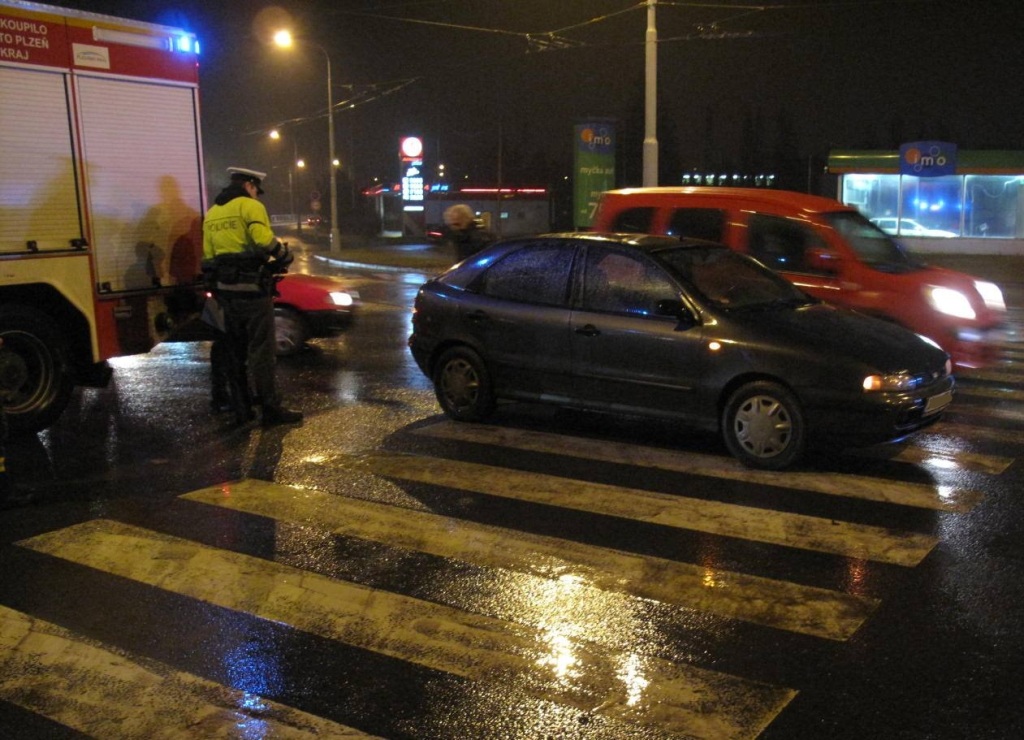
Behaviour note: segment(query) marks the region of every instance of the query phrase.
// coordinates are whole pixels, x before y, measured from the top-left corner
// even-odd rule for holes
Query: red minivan
[[[601,194],[592,225],[592,231],[661,234],[709,239],[751,255],[815,297],[896,322],[937,342],[960,368],[981,368],[995,360],[995,343],[1001,336],[1007,308],[997,285],[956,271],[924,265],[855,209],[832,199],[795,192],[744,188],[687,187],[656,187],[614,190]]]

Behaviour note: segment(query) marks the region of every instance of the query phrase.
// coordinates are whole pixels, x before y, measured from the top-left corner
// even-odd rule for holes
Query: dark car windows
[[[507,255],[492,266],[484,273],[477,291],[490,297],[526,303],[549,305],[565,305],[567,301],[567,287],[574,250],[570,247],[556,244],[544,244],[522,248]]]
[[[667,229],[667,234],[672,236],[696,238],[719,242],[723,241],[723,236],[725,221],[725,211],[720,209],[704,208],[683,208],[674,211]]]
[[[587,254],[581,303],[584,310],[649,315],[655,315],[658,301],[679,298],[679,290],[659,266],[634,255],[591,244]]]
[[[814,272],[805,257],[806,251],[813,248],[825,248],[825,244],[813,230],[802,224],[787,218],[754,213],[749,220],[749,246],[751,254],[772,269],[783,271]]]
[[[824,215],[825,219],[847,242],[865,263],[877,269],[892,272],[908,271],[918,267],[916,261],[893,239],[883,231],[872,224],[859,213],[838,212]]]
[[[792,284],[748,257],[724,248],[681,248],[659,252],[658,257],[669,265],[673,271],[705,298],[721,308],[740,308],[759,305],[784,303],[794,305],[805,303],[812,300]]]
[[[617,215],[612,225],[612,230],[616,232],[629,233],[651,233],[655,209],[650,207],[637,207],[624,210]]]

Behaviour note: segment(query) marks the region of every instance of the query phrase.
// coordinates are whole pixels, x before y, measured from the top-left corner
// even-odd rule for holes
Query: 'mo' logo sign
[[[957,148],[955,144],[947,142],[929,141],[907,143],[900,146],[900,174],[922,177],[933,177],[956,174],[956,156]]]

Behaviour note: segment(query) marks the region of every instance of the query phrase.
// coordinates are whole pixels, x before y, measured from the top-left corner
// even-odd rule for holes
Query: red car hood
[[[332,292],[346,292],[355,295],[353,291],[349,289],[345,280],[339,277],[311,275],[298,273],[289,273],[280,280],[277,286],[279,297],[275,298],[275,303],[284,303],[303,310],[321,310],[331,305],[326,296]]]

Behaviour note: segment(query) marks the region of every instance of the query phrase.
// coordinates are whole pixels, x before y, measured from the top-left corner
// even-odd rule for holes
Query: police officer
[[[231,166],[229,185],[218,195],[204,220],[204,270],[218,301],[223,308],[228,339],[238,365],[248,368],[240,374],[246,389],[242,396],[248,397],[247,373],[251,378],[262,410],[261,421],[264,426],[300,422],[303,417],[301,412],[284,408],[275,382],[275,339],[273,299],[275,275],[286,271],[290,257],[272,232],[266,207],[257,199],[264,192],[260,185],[266,173]],[[235,408],[240,423],[253,419],[251,407],[247,402],[242,410]]]

